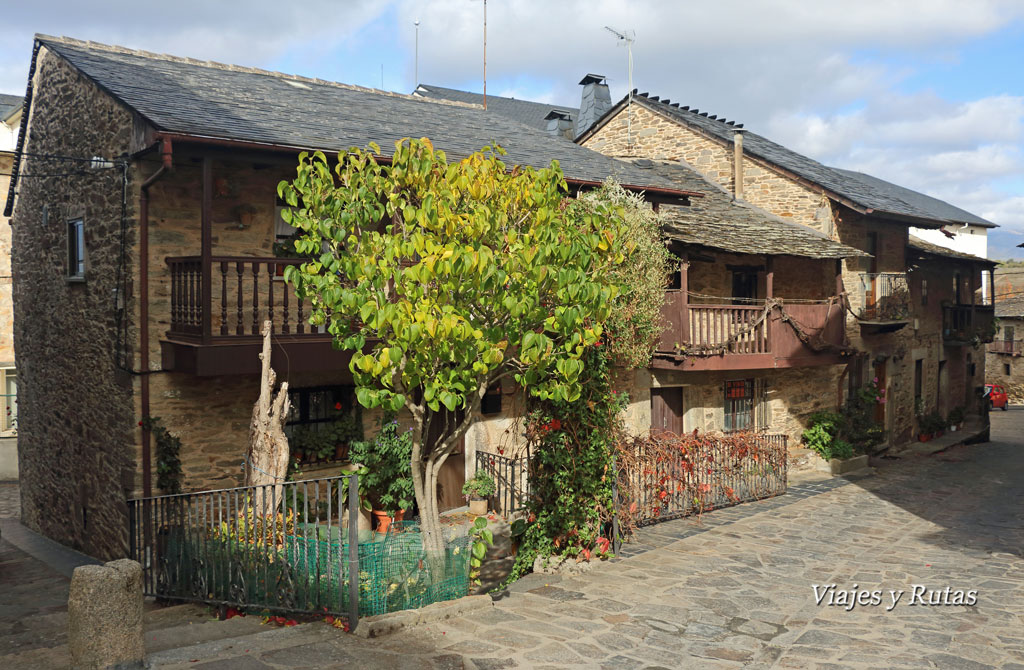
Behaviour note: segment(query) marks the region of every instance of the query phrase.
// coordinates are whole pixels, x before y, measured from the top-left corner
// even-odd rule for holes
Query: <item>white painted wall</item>
[[[16,147],[17,139],[20,127],[21,113],[19,112],[6,122],[0,121],[0,151],[4,151],[13,152]]]
[[[989,229],[981,226],[951,226],[944,226],[945,230],[954,234],[954,238],[948,238],[940,229],[928,229],[910,228],[910,235],[914,236],[936,245],[983,258],[988,258],[987,234]],[[987,272],[982,272],[982,279],[983,296],[989,295],[989,278]]]

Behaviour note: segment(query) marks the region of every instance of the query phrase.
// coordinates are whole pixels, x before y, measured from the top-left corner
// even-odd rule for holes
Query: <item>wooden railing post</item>
[[[207,344],[211,339],[212,265],[212,161],[209,155],[203,157],[202,168],[201,242],[201,303],[202,341]]]
[[[774,265],[772,256],[766,256],[766,302],[773,300],[774,288]],[[768,312],[765,317],[764,332],[764,353],[772,353],[772,331],[774,327],[773,310]]]

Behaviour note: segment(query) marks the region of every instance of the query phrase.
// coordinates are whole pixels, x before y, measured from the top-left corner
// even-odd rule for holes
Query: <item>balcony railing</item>
[[[1004,354],[1019,356],[1024,352],[1024,341],[1020,340],[997,340],[988,344],[987,351],[991,353]]]
[[[691,358],[691,367],[734,368],[784,367],[801,358],[804,365],[825,350],[842,346],[845,341],[845,319],[843,310],[837,302],[799,303],[784,303],[765,312],[764,304],[736,306],[732,305],[685,304],[679,292],[668,292],[663,310],[665,327],[658,350],[664,354],[684,354]],[[716,362],[700,365],[696,363],[702,356]],[[733,362],[721,361],[723,357]]]
[[[325,338],[330,336],[308,324],[309,302],[296,299],[292,288],[282,281],[284,267],[302,264],[303,259],[240,257],[215,257],[211,258],[209,301],[204,301],[202,259],[197,256],[166,258],[171,277],[170,290],[170,337],[186,339],[217,340],[259,337],[264,319],[272,321],[272,334],[303,338]]]
[[[943,337],[948,342],[969,342],[977,338],[982,341],[990,342],[993,335],[994,310],[992,306],[986,305],[961,305],[944,305],[943,310]]]
[[[906,273],[861,273],[860,291],[861,305],[857,315],[861,321],[881,321],[885,322],[904,321],[910,319],[910,295]]]

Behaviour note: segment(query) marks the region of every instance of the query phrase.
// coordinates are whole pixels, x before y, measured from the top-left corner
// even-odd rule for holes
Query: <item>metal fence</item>
[[[264,486],[238,488],[128,500],[130,556],[143,566],[143,587],[146,595],[172,600],[204,602],[215,606],[254,607],[274,611],[345,616],[353,630],[357,624],[360,602],[361,550],[358,532],[359,508],[357,474]]]
[[[906,273],[861,273],[861,279],[860,296],[863,302],[857,318],[872,321],[894,321],[907,319],[910,315],[910,296]]]
[[[758,442],[758,449],[737,448],[733,442],[712,437],[669,455],[659,450],[646,453],[643,441],[635,443],[637,452],[631,455],[631,468],[619,467],[615,491],[615,502],[617,509],[629,508],[638,526],[784,494],[787,488],[788,468],[787,436],[780,434],[752,434],[752,438]]]
[[[523,457],[511,458],[496,454],[478,451],[476,455],[476,472],[482,472],[488,475],[494,480],[496,487],[495,494],[489,499],[490,509],[507,518],[514,512],[524,507],[530,492],[529,479],[529,450]]]

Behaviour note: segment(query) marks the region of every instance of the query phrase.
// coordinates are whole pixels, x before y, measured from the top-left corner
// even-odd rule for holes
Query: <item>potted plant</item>
[[[966,416],[966,412],[964,406],[957,406],[952,409],[949,414],[948,419],[950,425],[950,429],[954,431],[958,430],[962,430]]]
[[[479,516],[487,515],[487,498],[495,493],[496,489],[495,482],[490,476],[485,473],[478,471],[472,478],[466,481],[462,489],[463,496],[469,501],[469,513]]]
[[[367,472],[364,478],[365,489],[373,506],[373,514],[377,523],[376,532],[381,533],[386,532],[392,522],[401,520],[406,510],[412,507],[414,495],[411,467],[412,442],[409,430],[402,430],[396,420],[385,416],[380,430],[373,441],[356,441],[351,443],[349,453],[351,460],[366,467]]]
[[[254,205],[248,203],[244,203],[234,207],[234,212],[238,222],[238,228],[241,229],[249,228],[251,225],[254,217],[258,210]]]

